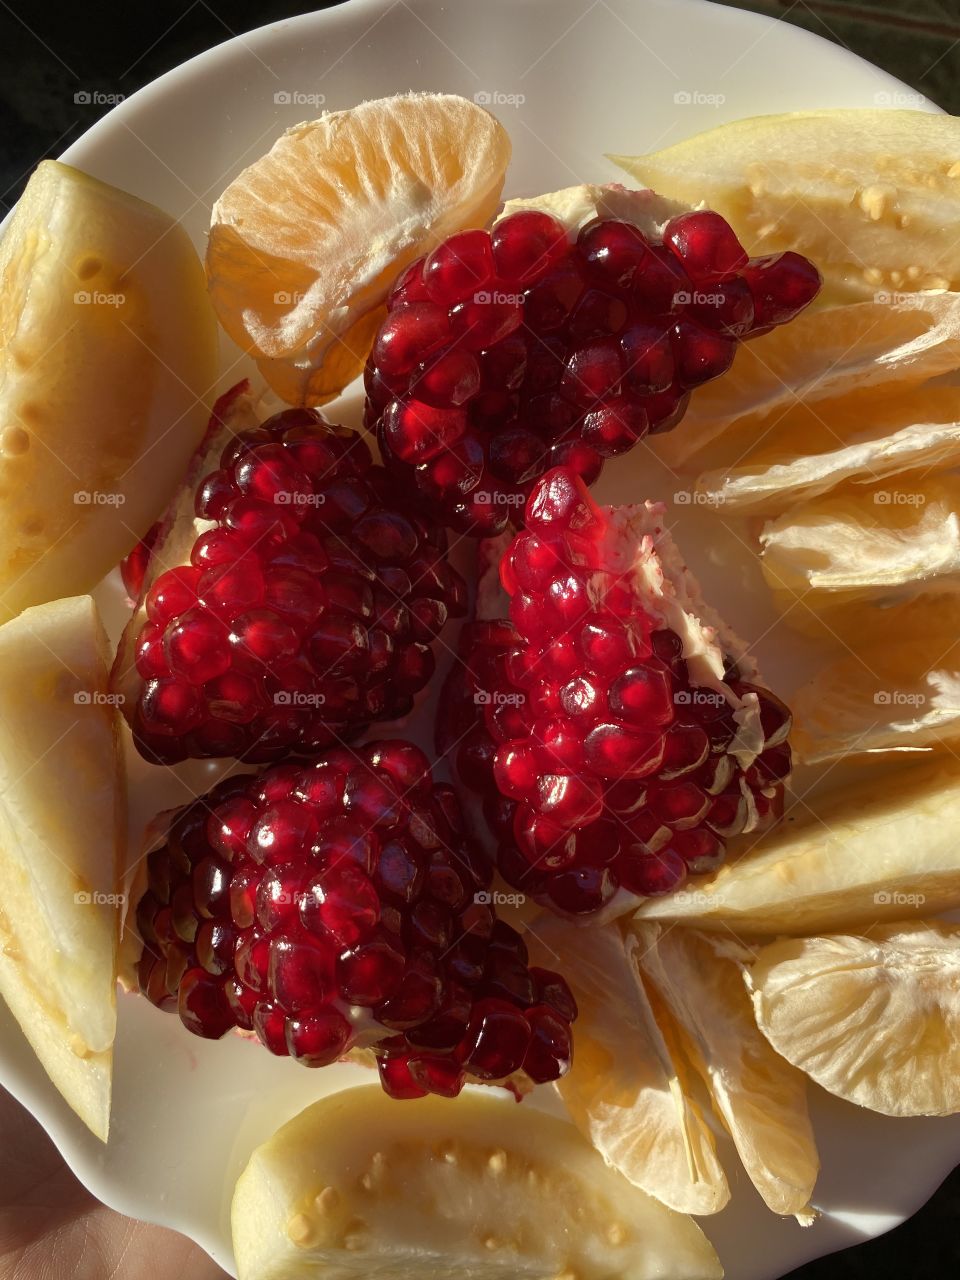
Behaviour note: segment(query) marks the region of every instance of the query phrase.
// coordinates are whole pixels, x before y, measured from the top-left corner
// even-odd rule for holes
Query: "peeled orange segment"
[[[731,940],[684,928],[666,929],[653,922],[634,922],[633,931],[638,943],[636,953],[643,977],[657,991],[680,1030],[683,1047],[710,1092],[713,1104],[734,1142],[746,1170],[764,1201],[775,1214],[796,1215],[805,1223],[812,1221],[810,1202],[819,1169],[819,1159],[808,1113],[805,1078],[774,1052],[758,1030],[740,966],[751,953],[735,947]]]
[[[759,1027],[776,1050],[831,1094],[889,1116],[945,1116],[960,1112],[960,927],[940,922],[894,923],[870,930],[866,936],[822,936],[779,941],[762,949],[747,973]]]
[[[214,205],[206,261],[210,297],[225,329],[238,345],[260,359],[260,370],[273,388],[289,403],[322,404],[336,396],[363,368],[390,286],[404,267],[456,230],[487,224],[496,210],[511,149],[506,131],[486,110],[462,98],[444,94],[411,94],[367,102],[288,129],[267,153],[233,180]]]
[[[765,254],[790,249],[804,254],[818,265],[829,283],[851,292],[872,293],[878,289],[914,290],[960,286],[960,246],[953,231],[960,219],[960,121],[951,116],[906,110],[829,109],[755,117],[729,123],[648,155],[610,157],[634,178],[678,200],[703,201],[729,221],[750,254]]]
[[[0,628],[0,991],[55,1085],[84,1122],[105,1142],[109,1123],[112,1049],[116,1025],[115,993],[119,923],[118,865],[125,838],[124,790],[116,706],[107,694],[107,640],[91,597],[76,597],[31,608]]]
[[[730,1198],[729,1186],[717,1155],[714,1137],[691,1093],[685,1061],[666,1037],[672,1033],[668,1023],[661,1029],[637,968],[637,939],[625,939],[615,924],[586,928],[552,917],[540,917],[527,933],[534,947],[542,948],[542,960],[564,973],[575,994],[579,1008],[574,1064],[557,1086],[573,1121],[606,1160],[632,1183],[673,1209],[703,1215],[721,1211]]]
[[[793,745],[801,759],[811,763],[839,760],[860,754],[877,759],[887,755],[941,749],[952,750],[960,739],[960,636],[955,629],[940,627],[909,639],[893,640],[898,633],[882,631],[876,641],[824,667],[790,699],[794,715]]]
[[[796,406],[758,446],[737,460],[737,464],[705,473],[698,478],[696,488],[712,504],[728,509],[780,511],[793,503],[819,495],[847,481],[869,482],[892,478],[915,469],[956,466],[960,461],[960,387],[940,386],[867,400],[850,396],[841,401]]]
[[[960,575],[960,477],[949,475],[940,477],[920,473],[868,485],[848,485],[799,505],[764,526],[761,536],[763,573],[769,587],[776,592],[800,594],[811,609],[873,598],[889,603],[927,591],[952,589],[954,578]]]
[[[240,1280],[298,1280],[309,1275],[334,1280],[449,1280],[453,1275],[483,1280],[714,1280],[724,1273],[709,1242],[690,1218],[669,1211],[611,1170],[570,1124],[501,1095],[468,1091],[455,1100],[432,1097],[396,1103],[371,1084],[333,1094],[307,1108],[255,1150],[235,1189],[232,1210],[233,1241]]]
[[[898,295],[895,301],[882,293],[874,300],[803,312],[792,322],[741,346],[731,370],[698,390],[684,418],[682,430],[659,436],[656,449],[671,465],[687,470],[734,462],[757,441],[770,435],[803,453],[804,436],[789,419],[789,412],[802,403],[816,410],[821,402],[847,397],[852,408],[862,392],[901,394],[922,382],[960,368],[960,293]]]
[[[216,325],[196,253],[184,230],[161,210],[58,162],[44,160],[31,178],[0,243],[0,620],[26,607],[93,587],[146,532],[170,498],[203,431],[207,413],[203,402],[217,376]]]
[[[689,884],[685,892],[646,901],[636,913],[639,918],[678,921],[750,937],[840,929],[918,914],[925,916],[960,906],[960,843],[955,836],[960,819],[960,765],[950,755],[879,773],[868,782],[844,786],[815,805],[798,804],[779,827],[735,861],[725,865],[711,878]]]

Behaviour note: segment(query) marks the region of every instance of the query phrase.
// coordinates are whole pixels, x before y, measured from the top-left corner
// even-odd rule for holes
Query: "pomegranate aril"
[[[788,251],[783,253],[753,260],[742,270],[742,277],[750,290],[754,305],[754,328],[758,329],[787,322],[793,318],[818,295],[822,282],[819,271],[809,260],[794,252]]]
[[[529,286],[549,270],[551,266],[565,255],[567,248],[567,234],[562,224],[549,215],[533,210],[522,210],[498,221],[491,234],[492,251],[497,274],[500,279],[514,281],[523,286]]]
[[[200,968],[186,970],[178,984],[178,1008],[180,1017],[187,1029],[198,1035],[212,1039],[219,1039],[236,1024],[230,1004],[226,996],[223,981]]]
[[[629,223],[598,218],[586,224],[579,232],[576,251],[592,277],[606,287],[627,291],[640,284],[643,272],[650,260],[651,254],[650,246],[639,228]]]
[[[740,270],[747,265],[748,257],[727,222],[717,213],[708,210],[683,213],[670,220],[664,228],[663,241],[676,255],[689,275],[696,282],[722,279]]]
[[[432,301],[442,307],[450,307],[484,288],[493,278],[495,269],[490,234],[482,229],[459,232],[451,236],[436,248],[425,260],[422,279],[425,291]]]
[[[325,1009],[288,1020],[285,1031],[287,1047],[290,1055],[305,1066],[320,1067],[329,1065],[342,1057],[349,1048],[352,1037],[352,1027],[336,1009]]]
[[[486,999],[475,1004],[467,1031],[459,1048],[459,1054],[466,1069],[480,1080],[504,1079],[522,1067],[531,1038],[531,1029],[522,1011],[501,999]]]
[[[670,332],[675,365],[675,374],[678,385],[685,389],[696,387],[721,375],[731,366],[736,352],[736,341],[708,329],[690,319],[679,319]]]

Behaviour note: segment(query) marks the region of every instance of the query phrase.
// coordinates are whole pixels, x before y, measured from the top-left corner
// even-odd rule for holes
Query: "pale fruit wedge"
[[[235,178],[214,205],[206,261],[210,297],[226,330],[238,345],[258,358],[262,373],[276,392],[290,403],[322,404],[337,395],[363,368],[390,287],[402,269],[455,230],[487,224],[496,210],[511,150],[506,130],[487,111],[464,98],[441,94],[411,94],[367,102],[288,129],[267,153]]]
[[[790,509],[777,519],[766,524],[760,536],[764,577],[774,592],[797,593],[814,609],[873,597],[887,604],[927,591],[951,590],[960,577],[960,476],[937,476],[920,473],[868,485],[848,485]]]
[[[946,591],[947,579],[939,580],[937,590],[928,594],[913,595],[892,604],[882,600],[855,598],[846,601],[840,592],[836,600],[828,593],[813,592],[775,591],[773,597],[788,625],[804,635],[829,642],[835,653],[838,645],[852,655],[875,636],[889,635],[892,643],[907,641],[930,632],[941,634],[960,634],[960,592],[956,591],[957,581],[950,579],[950,588]]]
[[[684,921],[745,936],[795,935],[907,917],[911,912],[929,916],[960,905],[960,843],[955,836],[960,819],[960,767],[952,757],[935,758],[853,785],[839,786],[835,794],[817,801],[816,811],[807,803],[797,804],[782,824],[740,858],[723,866],[714,876],[673,895],[649,900],[637,911],[637,917]]]
[[[117,884],[120,853],[125,846],[125,801],[116,704],[107,694],[107,640],[91,597],[77,597],[33,607],[0,628],[0,991],[56,1086],[93,1132],[106,1141],[109,1118],[111,1053],[116,1023],[115,997],[119,911]]]
[[[948,468],[960,464],[960,386],[939,386],[866,400],[857,396],[814,405],[798,404],[784,416],[773,432],[734,464],[700,475],[695,486],[707,502],[726,510],[779,511],[799,501],[812,498],[848,481],[878,481],[920,468]]]
[[[447,1280],[454,1276],[478,1280],[705,1280],[724,1275],[715,1253],[695,1223],[643,1194],[603,1162],[570,1124],[507,1098],[471,1090],[454,1100],[431,1097],[397,1104],[371,1084],[328,1096],[295,1117],[255,1151],[237,1184],[232,1207],[233,1240],[240,1280],[300,1280],[311,1275],[329,1280]]]
[[[682,430],[657,437],[657,451],[673,466],[686,470],[734,462],[761,437],[774,432],[779,440],[790,435],[790,422],[781,423],[784,413],[802,402],[815,409],[819,402],[850,396],[852,405],[863,392],[900,394],[924,381],[960,368],[960,293],[879,295],[875,300],[803,312],[794,321],[741,346],[729,372],[699,389],[684,418]],[[803,433],[794,432],[796,452],[803,452]]]
[[[716,1110],[732,1138],[749,1177],[770,1209],[777,1214],[797,1216],[806,1225],[812,1221],[810,1202],[819,1169],[819,1160],[808,1111],[805,1078],[773,1051],[758,1030],[741,970],[750,953],[728,939],[685,928],[666,929],[654,922],[637,922],[632,927],[638,943],[636,954],[644,979],[655,988],[680,1030],[683,1047],[707,1087]]]
[[[828,1091],[853,1103],[890,1116],[945,1116],[960,1112],[960,927],[932,921],[890,925],[871,930],[868,936],[831,936],[779,941],[761,950],[747,973],[759,1026],[775,1050]]]
[[[202,532],[213,526],[213,522],[200,520],[195,513],[195,494],[202,480],[218,467],[220,455],[233,436],[255,428],[261,419],[248,382],[243,381],[221,396],[214,405],[206,430],[193,456],[188,462],[176,493],[163,515],[151,546],[139,598],[121,636],[110,675],[110,687],[125,717],[132,720],[143,682],[135,666],[135,645],[146,619],[146,596],[155,579],[169,569],[189,563],[191,550]]]
[[[865,644],[824,667],[790,699],[795,722],[791,741],[799,758],[811,764],[862,756],[880,760],[894,753],[924,752],[933,749],[954,750],[960,739],[960,634],[948,624],[902,639],[897,631],[880,630],[873,644]]]
[[[92,588],[144,535],[172,496],[207,421],[204,402],[217,376],[217,333],[199,259],[185,231],[163,211],[56,161],[43,161],[31,178],[0,243],[0,619],[11,617],[25,607]]]
[[[793,249],[814,260],[828,279],[847,289],[871,292],[884,285],[900,290],[960,286],[960,246],[953,231],[960,219],[960,121],[952,116],[907,110],[828,109],[755,117],[726,124],[654,153],[638,157],[611,157],[635,178],[675,198],[704,202],[727,218],[752,254]]]
[[[636,938],[624,938],[616,923],[587,929],[553,917],[542,917],[530,927],[527,938],[534,955],[565,974],[577,999],[576,1050],[572,1067],[557,1087],[573,1120],[606,1161],[636,1185],[671,1208],[700,1215],[718,1213],[730,1199],[729,1185],[717,1155],[714,1136],[693,1097],[691,1074],[676,1044],[667,1043],[672,1029],[667,1021],[662,1029],[638,971]]]

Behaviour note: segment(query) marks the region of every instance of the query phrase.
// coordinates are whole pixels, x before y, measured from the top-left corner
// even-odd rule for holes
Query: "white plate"
[[[211,202],[235,172],[266,150],[284,127],[318,114],[316,94],[329,110],[410,88],[483,94],[513,135],[514,151],[507,194],[533,193],[583,181],[619,178],[603,152],[636,152],[665,144],[729,119],[762,113],[823,106],[924,105],[901,84],[837,47],[784,23],[692,0],[460,0],[355,0],[343,7],[282,22],[224,44],[165,76],[119,106],[69,149],[63,158],[180,216],[201,247]],[[233,1267],[227,1214],[233,1182],[253,1147],[320,1093],[367,1076],[348,1065],[310,1073],[234,1037],[217,1044],[196,1039],[142,999],[121,999],[113,1137],[105,1149],[86,1132],[51,1087],[6,1011],[0,1009],[0,1079],[41,1121],[81,1180],[102,1200],[123,1212],[175,1228],[197,1240],[228,1272]],[[733,1280],[772,1280],[810,1258],[850,1245],[894,1226],[918,1207],[954,1164],[960,1151],[960,1120],[893,1121],[861,1112],[814,1090],[814,1116],[825,1168],[815,1198],[824,1215],[809,1231],[769,1215],[742,1176],[726,1212],[704,1222]],[[675,511],[682,545],[739,630],[764,639],[756,646],[773,685],[787,691],[797,682],[799,654],[775,620],[742,545],[688,508]],[[671,497],[670,478],[636,459],[611,465],[601,490],[606,498]],[[175,776],[138,768],[134,812],[140,818],[185,796]]]

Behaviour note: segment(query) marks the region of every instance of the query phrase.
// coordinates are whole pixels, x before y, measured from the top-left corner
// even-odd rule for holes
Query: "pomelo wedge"
[[[0,990],[46,1070],[73,1109],[98,1136],[106,1141],[109,1122],[112,1048],[116,1023],[115,996],[120,905],[117,879],[121,851],[125,846],[125,802],[116,703],[107,693],[107,640],[91,597],[76,597],[33,607],[0,628]]]
[[[759,1026],[776,1051],[834,1095],[856,1104],[890,1116],[942,1116],[960,1112],[960,927],[934,921],[894,924],[871,930],[867,935],[831,936],[779,941],[761,950],[747,973]]]
[[[610,157],[633,177],[669,196],[693,202],[701,200],[727,218],[750,253],[768,253],[791,249],[810,257],[835,286],[853,293],[872,293],[880,289],[910,290],[960,287],[960,248],[953,230],[960,219],[960,122],[953,116],[909,110],[826,109],[755,117],[731,122],[649,155]]]
[[[798,935],[934,914],[960,906],[960,844],[955,836],[960,819],[960,771],[954,758],[933,758],[919,764],[879,774],[875,780],[844,786],[839,780],[835,793],[818,801],[815,809],[808,803],[796,804],[783,823],[743,856],[723,866],[712,878],[692,883],[673,895],[647,900],[636,913],[639,918],[690,922],[711,930],[731,930],[740,936]]]
[[[819,1159],[808,1112],[805,1077],[771,1049],[758,1029],[740,967],[751,954],[726,938],[686,928],[667,928],[655,922],[633,922],[640,970],[646,982],[654,987],[680,1031],[682,1045],[708,1089],[714,1107],[731,1136],[748,1175],[769,1208],[778,1215],[795,1215],[806,1226],[814,1220],[810,1202],[819,1171]]]
[[[0,621],[23,608],[92,588],[143,536],[170,499],[201,436],[217,366],[217,332],[197,255],[183,228],[161,210],[57,161],[43,161],[31,178],[0,243]]]

